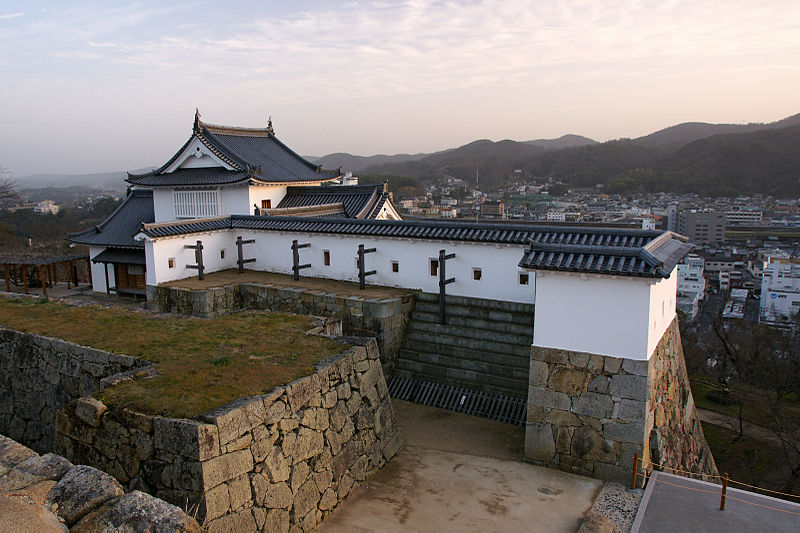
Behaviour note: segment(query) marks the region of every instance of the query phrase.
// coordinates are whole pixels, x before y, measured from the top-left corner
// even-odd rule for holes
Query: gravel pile
[[[628,533],[634,521],[643,493],[641,489],[632,490],[622,485],[616,483],[606,482],[603,486],[590,511],[592,513],[608,518],[614,525],[617,532],[622,533]]]

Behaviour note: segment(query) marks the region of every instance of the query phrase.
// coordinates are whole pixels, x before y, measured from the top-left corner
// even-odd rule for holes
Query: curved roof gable
[[[283,182],[298,183],[328,181],[342,176],[340,170],[326,170],[310,162],[289,148],[275,136],[271,124],[265,129],[223,126],[203,123],[196,112],[192,134],[185,144],[161,167],[151,172],[137,175],[129,173],[127,181],[135,185],[148,186],[219,185],[249,181],[268,183]],[[227,167],[175,168],[176,164],[182,165],[187,156],[187,149],[197,140],[216,158]]]

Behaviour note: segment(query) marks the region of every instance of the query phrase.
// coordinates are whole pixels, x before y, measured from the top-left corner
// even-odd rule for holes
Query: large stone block
[[[645,438],[644,431],[644,423],[638,423],[610,422],[603,425],[603,434],[606,439],[637,444],[643,443]]]
[[[637,422],[643,422],[645,419],[646,403],[642,401],[623,399],[615,406],[614,418],[626,421]],[[659,409],[663,415],[663,409],[659,404],[657,407],[657,414]]]
[[[571,453],[576,456],[587,461],[597,462],[614,463],[615,459],[614,449],[603,438],[601,434],[587,427],[578,427],[573,434],[571,445]]]
[[[221,453],[217,427],[191,420],[155,417],[153,421],[153,441],[156,449],[184,457],[192,460],[203,461],[217,456]]]
[[[202,476],[204,486],[207,490],[240,475],[251,471],[253,467],[253,460],[252,455],[249,449],[239,451],[216,457],[202,463]]]
[[[552,460],[556,452],[555,441],[552,425],[547,423],[528,423],[526,426],[525,441],[525,457],[532,460],[548,461]]]
[[[57,513],[68,525],[72,525],[88,513],[110,499],[122,496],[125,492],[119,482],[107,474],[89,466],[82,465],[71,468],[49,492],[46,499],[48,505],[58,504]]]
[[[529,388],[528,399],[528,405],[565,410],[569,410],[571,406],[570,396],[561,392],[552,391],[539,387],[534,386]]]
[[[608,395],[589,392],[585,392],[579,396],[572,399],[572,412],[580,415],[589,416],[598,419],[611,418],[614,406],[613,400]]]
[[[531,358],[529,373],[529,384],[533,386],[542,387],[546,387],[549,376],[549,366],[544,362],[532,359]]]
[[[585,371],[567,368],[568,367],[559,367],[551,374],[548,382],[550,390],[566,393],[571,396],[579,395],[584,389],[589,380],[589,376]]]
[[[641,401],[645,401],[647,393],[648,385],[647,378],[642,376],[630,375],[613,375],[609,385],[609,393],[616,397],[632,399]]]
[[[256,524],[251,509],[246,509],[241,511],[223,516],[217,519],[204,524],[204,530],[210,533],[220,533],[249,532],[256,531]]]

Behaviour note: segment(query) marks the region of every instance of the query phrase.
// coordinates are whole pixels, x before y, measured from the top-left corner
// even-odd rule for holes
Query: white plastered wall
[[[571,350],[647,361],[675,315],[676,276],[674,272],[668,279],[633,278],[554,272],[538,272],[536,279],[536,316],[534,328],[534,346]]]
[[[225,230],[171,238],[161,238],[147,244],[147,284],[151,285],[194,276],[197,270],[185,268],[187,264],[195,264],[194,250],[183,248],[187,244],[195,244],[195,240],[202,240],[204,247],[204,262],[207,272],[237,267],[236,236],[257,241],[245,246],[243,254],[246,259],[256,257],[256,262],[247,264],[248,269],[291,274],[292,270],[292,242],[295,238],[301,243],[311,243],[310,247],[300,249],[300,264],[311,263],[311,267],[300,271],[303,277],[318,277],[350,281],[358,281],[356,262],[358,244],[364,244],[366,248],[376,248],[376,252],[365,255],[365,270],[377,270],[376,274],[367,278],[367,283],[422,290],[426,292],[438,292],[438,276],[430,276],[430,259],[438,259],[438,253],[441,248],[457,256],[446,263],[446,276],[456,278],[455,282],[447,286],[447,293],[452,295],[530,303],[535,301],[534,275],[530,272],[528,285],[519,284],[519,274],[524,272],[517,266],[525,246],[353,236],[263,231]],[[330,252],[330,266],[323,265],[323,255],[326,250]],[[392,261],[397,261],[399,273],[392,272]],[[474,269],[480,269],[480,280],[474,280]],[[225,259],[219,258],[222,247],[226,249]],[[174,258],[174,268],[168,268],[169,258]]]
[[[104,269],[106,265],[102,263],[93,263],[91,260],[106,249],[106,247],[90,246],[89,251],[92,280],[92,290],[96,292],[106,292],[106,279]],[[113,267],[109,264],[108,269],[108,283],[111,288],[116,286],[115,276]]]
[[[287,186],[285,185],[274,186],[268,185],[254,185],[249,188],[249,204],[250,210],[249,214],[253,214],[253,206],[255,205],[260,208],[262,204],[262,200],[271,199],[271,207],[276,208],[280,202],[285,196],[287,192]]]

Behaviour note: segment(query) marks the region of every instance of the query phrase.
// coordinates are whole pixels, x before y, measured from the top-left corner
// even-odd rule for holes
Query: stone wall
[[[664,464],[704,473],[717,473],[696,416],[684,362],[676,318],[662,338],[650,360],[644,361],[532,346],[525,451],[526,458],[536,463],[598,478],[626,483],[630,482],[634,453],[647,459],[646,451],[655,446],[659,460]]]
[[[12,530],[44,532],[72,531],[152,531],[199,532],[200,528],[196,521],[179,508],[138,491],[126,494],[121,485],[112,477],[92,467],[74,465],[63,457],[50,453],[41,456],[10,438],[0,435],[0,521]]]
[[[316,372],[264,395],[241,399],[202,415],[197,421],[140,415],[124,409],[117,413],[92,398],[83,398],[58,413],[58,444],[65,456],[107,470],[129,488],[144,490],[175,504],[193,510],[210,531],[288,531],[291,525],[307,531],[316,526],[371,472],[383,466],[403,445],[393,413],[375,339],[341,338],[353,346],[344,353],[318,363]]]
[[[103,380],[113,375],[146,366],[150,362],[137,358],[108,352],[52,338],[0,328],[0,432],[41,452],[52,451],[56,412],[77,398],[94,393],[101,389]]]
[[[261,283],[244,283],[233,286],[211,288],[206,290],[193,290],[162,286],[152,287],[147,299],[158,311],[206,317],[213,317],[244,309],[267,310],[317,316],[338,318],[342,320],[345,335],[373,336],[377,339],[384,371],[389,375],[393,371],[394,363],[401,346],[405,329],[415,305],[415,296],[411,294],[401,297],[381,299],[352,296],[348,297],[309,289],[280,287]]]
[[[701,474],[718,475],[713,457],[705,439],[699,419],[697,415],[684,358],[677,319],[675,319],[659,344],[650,360],[649,369],[649,383],[647,401],[647,415],[645,423],[645,443],[643,457],[647,460],[670,467]]]

